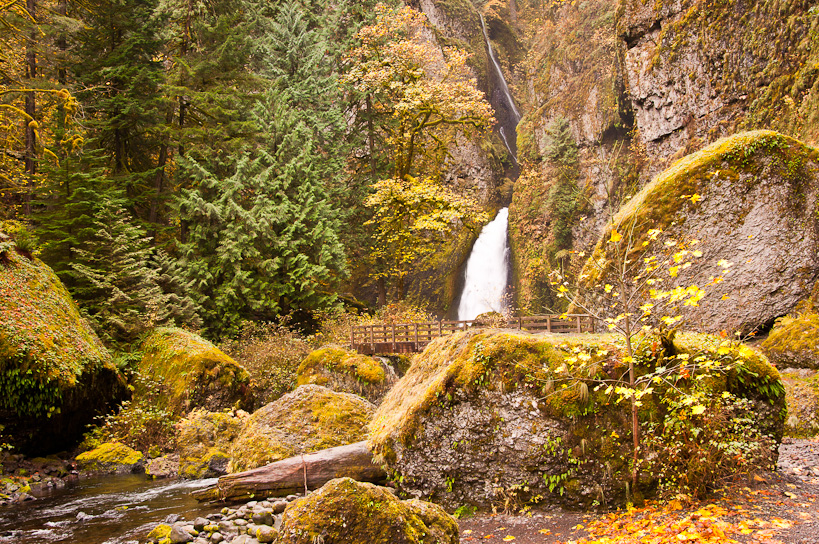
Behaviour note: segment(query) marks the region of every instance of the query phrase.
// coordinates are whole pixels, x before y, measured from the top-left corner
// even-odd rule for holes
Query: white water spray
[[[484,226],[474,245],[466,266],[465,282],[458,310],[458,320],[471,320],[483,313],[491,311],[503,312],[507,307],[504,295],[508,279],[508,251],[507,240],[508,208],[502,208],[493,221]]]
[[[490,59],[495,70],[497,78],[499,82],[507,103],[512,110],[515,124],[519,123],[521,116],[517,109],[496,57],[490,41],[483,16],[479,14],[482,27],[483,33],[489,54]]]

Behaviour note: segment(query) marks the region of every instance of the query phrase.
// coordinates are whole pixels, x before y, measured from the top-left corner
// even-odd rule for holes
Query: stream
[[[0,544],[68,543],[77,544],[122,544],[139,542],[158,523],[170,515],[178,515],[190,519],[213,512],[215,508],[202,506],[189,495],[192,490],[213,485],[217,479],[197,480],[150,480],[144,475],[108,475],[81,480],[48,496],[18,505],[0,508]]]

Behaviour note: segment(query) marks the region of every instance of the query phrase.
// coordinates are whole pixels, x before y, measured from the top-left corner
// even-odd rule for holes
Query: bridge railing
[[[351,326],[350,341],[352,349],[364,354],[410,353],[422,351],[433,339],[476,327],[487,326],[539,332],[566,333],[594,332],[595,326],[593,317],[585,314],[527,316],[489,322],[482,320],[463,320],[455,321],[445,320],[417,323],[387,323],[355,326]]]

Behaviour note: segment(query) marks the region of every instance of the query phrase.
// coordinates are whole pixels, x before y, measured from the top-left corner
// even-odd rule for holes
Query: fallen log
[[[333,478],[348,477],[360,481],[377,483],[386,480],[386,472],[372,462],[372,454],[366,446],[365,440],[357,443],[327,449],[282,460],[254,469],[220,477],[216,485],[212,487],[192,492],[192,496],[199,501],[236,501],[281,496],[319,488]]]

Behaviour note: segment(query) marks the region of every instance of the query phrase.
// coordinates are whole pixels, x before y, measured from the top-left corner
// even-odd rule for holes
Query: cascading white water
[[[493,221],[484,226],[474,245],[466,266],[465,281],[458,310],[458,320],[471,320],[483,313],[491,311],[503,312],[508,307],[504,295],[508,279],[508,251],[507,240],[508,208],[502,208]]]
[[[521,119],[521,115],[517,109],[496,57],[490,41],[483,16],[480,15],[481,24],[490,59],[495,70],[497,78],[499,82],[507,103],[511,109],[514,116],[514,121],[516,125]]]
[[[518,163],[516,155],[512,149],[507,139],[504,127],[499,127],[499,132],[502,139],[508,151],[510,156],[515,164],[518,165]]]

